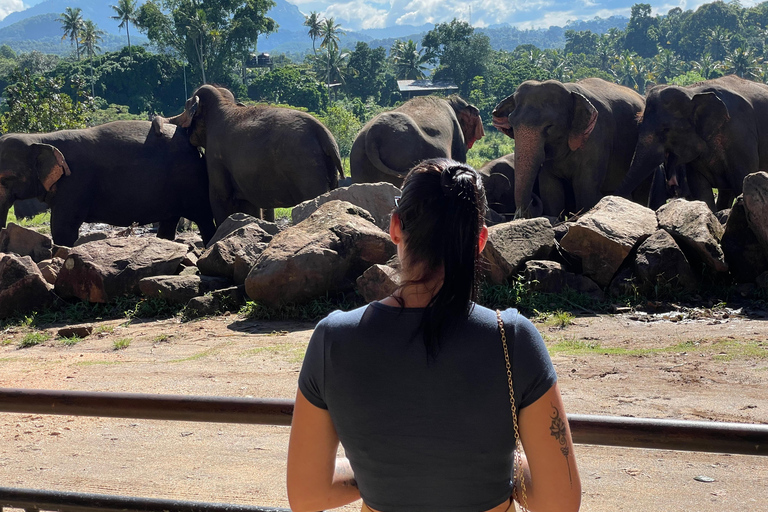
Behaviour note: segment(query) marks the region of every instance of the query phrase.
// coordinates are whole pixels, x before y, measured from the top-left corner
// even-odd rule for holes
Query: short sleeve
[[[557,376],[543,338],[532,322],[516,312],[514,322],[514,343],[511,349],[511,355],[513,367],[513,377],[517,406],[521,409],[531,405],[544,395],[557,381]]]
[[[299,378],[298,386],[301,392],[307,400],[318,408],[328,409],[324,396],[325,386],[325,321],[321,321],[316,327],[312,335],[307,348]]]

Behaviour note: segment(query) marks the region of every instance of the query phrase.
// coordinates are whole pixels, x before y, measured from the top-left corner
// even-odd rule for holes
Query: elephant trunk
[[[641,137],[638,142],[629,170],[621,183],[614,193],[616,195],[629,198],[634,190],[647,178],[653,174],[657,167],[665,163],[665,151],[663,145],[657,142],[652,134],[645,137]]]
[[[532,207],[533,189],[545,157],[544,140],[539,132],[533,128],[524,126],[515,128],[515,201],[516,207],[515,218],[525,218],[532,216]]]

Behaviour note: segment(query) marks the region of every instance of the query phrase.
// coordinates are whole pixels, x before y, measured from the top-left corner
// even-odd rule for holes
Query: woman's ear
[[[389,230],[390,237],[393,243],[398,244],[402,241],[402,232],[400,219],[398,213],[392,213],[391,216]]]
[[[488,234],[489,234],[487,226],[484,224],[481,229],[478,242],[478,254],[482,253],[486,245],[488,238]]]

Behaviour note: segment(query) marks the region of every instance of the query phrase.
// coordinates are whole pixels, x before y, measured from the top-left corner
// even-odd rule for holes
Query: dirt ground
[[[557,368],[567,410],[571,413],[759,423],[768,423],[768,320],[758,315],[740,316],[737,312],[707,311],[694,315],[673,313],[653,318],[633,314],[580,316],[564,328],[548,323],[539,323]],[[280,427],[72,417],[0,413],[0,482],[5,486],[287,507],[284,478],[288,427]],[[126,324],[119,320],[94,323],[95,333],[70,347],[55,337],[41,344],[23,349],[17,347],[29,329],[19,327],[0,332],[0,383],[1,387],[178,394],[294,398],[300,365],[313,325],[306,323],[250,321],[233,314],[184,323],[174,319]],[[768,457],[665,451],[579,445],[576,449],[583,486],[582,511],[768,511]],[[359,510],[359,502],[342,510]],[[60,326],[51,326],[48,330],[53,335]],[[715,481],[699,482],[701,475]]]

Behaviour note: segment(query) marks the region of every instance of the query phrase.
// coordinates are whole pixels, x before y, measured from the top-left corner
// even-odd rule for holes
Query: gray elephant
[[[389,182],[400,187],[406,174],[416,163],[429,158],[447,157],[462,162],[466,161],[467,150],[484,135],[483,125],[477,108],[456,95],[445,98],[430,96],[413,98],[394,110],[380,114],[367,123],[357,136],[351,149],[350,160],[350,171],[353,183]]]
[[[15,200],[37,197],[51,207],[51,234],[56,245],[73,246],[82,222],[102,222],[119,226],[160,222],[158,237],[173,239],[180,216],[196,222],[205,243],[216,233],[212,213],[208,200],[208,180],[204,160],[183,131],[167,125],[158,136],[148,121],[117,121],[90,128],[39,134],[7,134],[0,137],[0,225],[5,226],[9,209]]]
[[[589,209],[604,196],[610,194],[619,186],[629,167],[637,140],[637,127],[636,116],[642,111],[644,104],[643,98],[633,90],[598,78],[590,78],[573,83],[527,81],[520,85],[514,93],[499,103],[493,111],[493,122],[495,127],[515,140],[515,201],[519,216],[530,216],[532,193],[537,177],[544,215],[556,217]],[[647,204],[648,187],[637,192],[635,200]],[[650,177],[646,185],[650,188]]]
[[[182,118],[182,114],[169,118],[157,115],[152,118],[153,129],[159,134],[162,133],[163,125],[168,123],[176,125],[178,124]],[[223,100],[228,101],[239,106],[245,106],[243,103],[237,102],[233,93],[229,90],[223,87],[216,87],[221,94]]]
[[[486,163],[478,170],[483,181],[489,208],[501,215],[506,219],[513,219],[517,209],[514,196],[515,190],[515,157],[514,152]],[[540,216],[542,212],[541,201],[537,194],[538,184],[536,184],[532,196],[531,216]]]
[[[713,211],[730,207],[735,196],[741,193],[743,180],[746,175],[768,167],[768,86],[730,75],[686,87],[670,86],[656,86],[648,92],[645,109],[639,126],[640,134],[631,167],[616,194],[628,196],[659,165],[666,163],[668,182],[686,180],[690,198],[705,201]],[[719,190],[717,204],[712,191],[713,187]],[[686,175],[677,174],[683,165]]]
[[[292,109],[267,106],[244,106],[235,104],[218,87],[203,85],[187,100],[184,112],[167,121],[188,129],[190,143],[196,146],[204,148],[210,185],[210,201],[216,222],[220,223],[233,213],[242,212],[259,217],[262,209],[293,206],[337,187],[339,179],[344,177],[338,146],[330,131],[321,123],[309,114]]]

